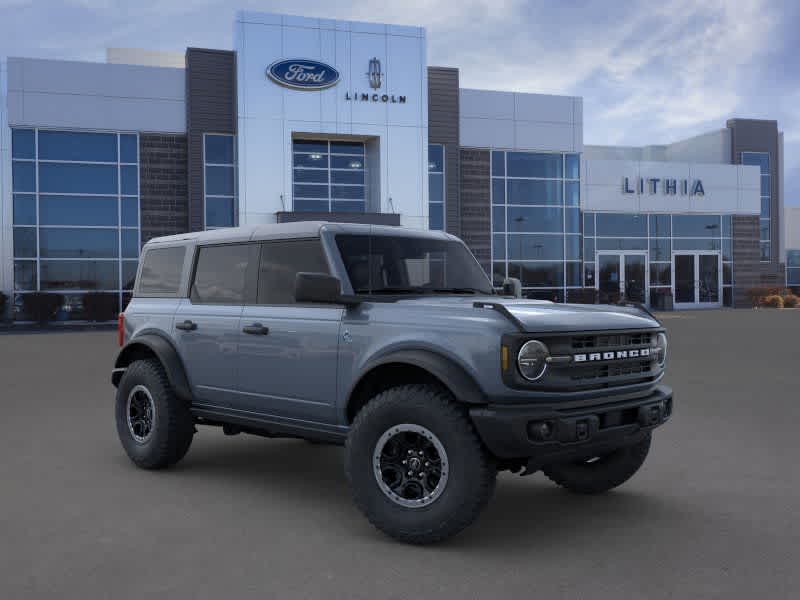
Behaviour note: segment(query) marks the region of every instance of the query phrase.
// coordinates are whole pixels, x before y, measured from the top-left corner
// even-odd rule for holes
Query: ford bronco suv
[[[218,230],[153,239],[144,246],[131,302],[119,319],[120,351],[111,377],[116,393],[116,426],[123,447],[135,465],[148,469],[166,468],[184,457],[199,426],[218,426],[227,434],[244,433],[343,444],[346,470],[356,505],[377,528],[402,541],[425,544],[449,537],[473,522],[492,494],[498,469],[527,474],[540,470],[555,483],[578,493],[600,493],[624,483],[642,466],[651,445],[651,432],[672,415],[672,391],[661,384],[667,353],[667,338],[657,319],[637,306],[565,305],[498,295],[475,258],[458,238],[442,233],[379,226],[306,222]]]

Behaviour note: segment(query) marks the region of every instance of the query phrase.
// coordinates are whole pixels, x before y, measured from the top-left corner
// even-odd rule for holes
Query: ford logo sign
[[[341,76],[336,69],[329,65],[318,61],[305,59],[287,59],[277,61],[271,64],[267,70],[268,77],[280,85],[294,89],[311,90],[325,89],[337,84]]]

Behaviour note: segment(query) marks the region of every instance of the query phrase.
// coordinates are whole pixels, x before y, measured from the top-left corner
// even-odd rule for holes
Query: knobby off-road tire
[[[544,474],[555,483],[573,492],[585,494],[596,494],[605,492],[622,484],[632,477],[643,464],[648,454],[651,443],[651,437],[649,433],[642,441],[630,446],[618,449],[606,455],[598,457],[589,461],[578,461],[549,465],[543,468]]]
[[[162,365],[156,360],[140,360],[131,364],[124,373],[117,391],[115,412],[118,435],[123,446],[130,459],[138,466],[145,469],[161,469],[173,465],[183,458],[191,444],[194,432],[194,425],[188,404],[177,397],[171,387]]]
[[[465,411],[446,390],[430,385],[406,385],[387,390],[370,400],[357,416],[348,435],[345,452],[346,473],[350,483],[355,503],[375,527],[397,540],[415,544],[433,543],[455,535],[474,521],[488,502],[494,490],[497,472],[493,459],[486,451],[471,424]],[[409,487],[396,487],[397,494],[390,496],[391,477],[382,485],[384,461],[394,461],[397,450],[413,462],[414,448],[422,448],[414,477],[425,479],[419,487],[425,498],[409,500],[401,496],[409,490],[414,491],[414,478],[405,479],[413,466],[403,463],[401,476]],[[431,482],[431,472],[438,483],[434,486]],[[439,455],[438,477],[436,461]]]

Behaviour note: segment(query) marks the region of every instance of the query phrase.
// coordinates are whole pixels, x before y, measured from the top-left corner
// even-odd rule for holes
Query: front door
[[[313,304],[297,305],[293,297],[297,272],[330,272],[319,240],[266,241],[262,244],[258,280],[257,301],[255,305],[246,305],[241,314],[238,353],[238,389],[233,408],[249,415],[261,415],[267,419],[293,424],[298,422],[332,424],[335,420],[339,333],[344,307],[339,305]]]
[[[613,303],[622,299],[643,304],[647,304],[647,255],[643,252],[598,252],[596,269],[597,275],[596,284],[599,294],[601,303]]]
[[[675,308],[716,308],[722,306],[720,256],[719,252],[681,252],[673,254],[673,283]]]

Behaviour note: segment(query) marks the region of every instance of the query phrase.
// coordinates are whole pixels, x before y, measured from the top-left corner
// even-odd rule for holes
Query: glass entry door
[[[614,303],[622,299],[647,304],[647,254],[642,252],[621,252],[608,253],[598,252],[596,270],[597,275],[596,284],[599,294],[601,303]]]
[[[674,303],[676,308],[714,308],[722,305],[720,256],[719,252],[687,252],[673,254],[673,279]]]

